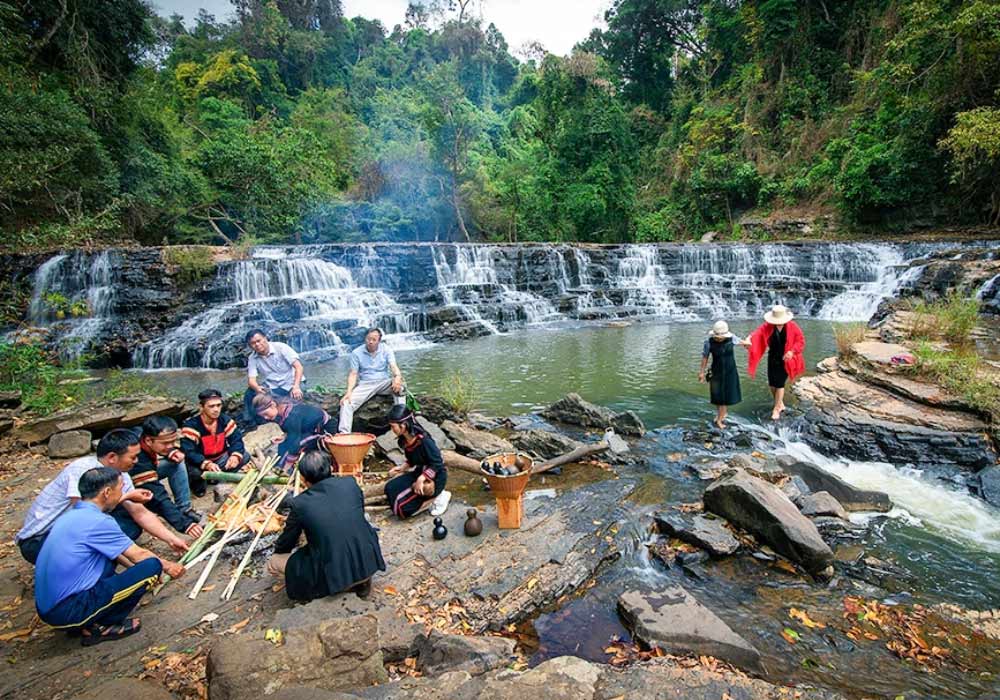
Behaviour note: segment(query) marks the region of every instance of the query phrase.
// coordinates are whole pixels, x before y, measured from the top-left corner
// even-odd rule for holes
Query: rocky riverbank
[[[372,511],[388,566],[367,601],[347,594],[293,607],[263,570],[263,558],[256,558],[232,602],[220,602],[212,591],[229,577],[220,565],[197,600],[186,598],[190,582],[173,582],[140,611],[144,631],[117,644],[82,650],[74,641],[32,623],[31,571],[6,544],[0,566],[0,602],[7,606],[9,625],[0,638],[9,666],[0,693],[54,699],[78,694],[156,697],[166,689],[178,697],[226,700],[254,694],[290,698],[511,697],[542,688],[555,698],[678,697],[833,698],[854,685],[840,676],[817,675],[777,661],[773,647],[788,630],[849,665],[852,628],[837,624],[845,595],[878,599],[897,589],[893,564],[867,556],[856,544],[868,528],[850,521],[850,511],[884,512],[892,506],[884,494],[859,490],[807,463],[775,458],[759,435],[743,431],[686,433],[675,458],[682,490],[671,498],[650,483],[644,460],[662,450],[663,433],[649,434],[633,414],[618,414],[570,395],[539,415],[508,419],[458,414],[428,396],[424,421],[462,455],[477,457],[491,450],[516,446],[541,460],[604,437],[602,420],[634,432],[615,453],[597,453],[588,463],[565,465],[562,475],[540,474],[531,479],[522,529],[499,531],[492,499],[476,476],[453,470],[448,481],[456,496],[444,519],[451,535],[433,542],[426,516],[402,523],[384,512]],[[601,627],[565,631],[600,654],[584,658],[539,656],[535,621],[587,600],[608,601],[603,615],[620,615],[620,638],[600,638]],[[12,536],[38,486],[60,465],[11,447],[2,480],[4,533]],[[773,610],[763,591],[753,617],[735,616],[724,592],[737,580],[811,599],[809,624],[789,619],[787,601]],[[908,673],[884,650],[864,655],[874,674]],[[392,459],[392,444],[381,444],[368,466],[371,484],[379,480]],[[466,509],[478,507],[484,534],[472,539],[461,534]],[[266,449],[275,433],[273,424],[248,434],[247,445]],[[636,545],[655,560],[643,576],[632,574]],[[955,646],[954,654],[986,671],[994,661]],[[385,407],[375,404],[363,427],[378,432]],[[781,687],[817,681],[836,690]],[[810,637],[816,624],[829,626],[825,636]],[[962,681],[941,670],[949,682],[969,693]],[[864,631],[885,637],[890,627]],[[196,505],[211,508],[209,495]],[[733,455],[724,462],[711,454]]]

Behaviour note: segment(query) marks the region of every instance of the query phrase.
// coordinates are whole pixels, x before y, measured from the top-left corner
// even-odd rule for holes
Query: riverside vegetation
[[[569,57],[552,56],[539,45],[511,47],[475,0],[412,2],[396,27],[344,15],[339,0],[236,0],[231,22],[201,12],[191,26],[157,16],[140,0],[2,0],[0,9],[0,225],[12,250],[122,241],[175,244],[361,240],[461,240],[658,241],[690,238],[712,228],[740,238],[739,215],[750,210],[836,211],[849,227],[906,227],[921,223],[997,224],[1000,215],[1000,6],[994,0],[891,0],[827,2],[823,0],[614,0],[606,11],[606,26],[583,38]]]

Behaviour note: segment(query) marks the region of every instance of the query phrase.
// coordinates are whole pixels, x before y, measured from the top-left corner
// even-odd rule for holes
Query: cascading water
[[[33,288],[33,293],[28,312],[28,320],[35,326],[52,326],[60,332],[59,354],[65,359],[79,359],[88,349],[92,341],[112,318],[115,304],[115,271],[120,260],[114,251],[104,251],[91,255],[79,252],[57,255],[47,261],[36,271]]]
[[[337,354],[347,351],[344,334],[355,340],[362,328],[373,325],[384,326],[389,340],[397,349],[411,339],[406,336],[422,329],[419,315],[406,310],[382,290],[357,286],[350,270],[321,258],[295,255],[294,250],[260,248],[251,259],[234,262],[220,272],[221,288],[227,291],[227,300],[186,320],[159,340],[136,348],[134,359],[136,365],[146,369],[219,366],[218,351],[231,353],[234,346],[241,346],[243,334],[250,328],[258,326],[302,352],[322,350]]]
[[[256,325],[304,351],[341,352],[359,340],[363,325],[383,326],[397,349],[437,339],[503,332],[524,326],[642,316],[679,320],[759,318],[772,303],[784,303],[801,317],[816,316],[833,320],[867,320],[880,301],[920,276],[919,258],[946,244],[816,244],[629,245],[615,246],[444,244],[269,246],[256,248],[251,259],[222,263],[215,276],[193,291],[182,309],[183,317],[173,322],[163,313],[177,298],[170,281],[159,272],[159,254],[147,254],[137,269],[134,251],[127,258],[114,251],[57,255],[38,268],[29,319],[37,325],[63,324],[67,355],[105,346],[113,337],[127,345],[141,328],[148,340],[132,347],[134,365],[147,368],[224,367],[242,364],[243,334]],[[88,301],[88,318],[58,320],[46,300],[56,293],[71,302]],[[119,300],[114,287],[119,279],[129,279],[128,301]],[[146,289],[137,283],[145,274],[157,282]]]

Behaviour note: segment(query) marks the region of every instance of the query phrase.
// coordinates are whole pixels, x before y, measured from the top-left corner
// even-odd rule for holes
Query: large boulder
[[[544,460],[559,456],[582,446],[580,442],[556,432],[536,429],[517,431],[510,436],[510,442],[520,451],[528,454],[535,458]]]
[[[263,631],[255,636],[245,634],[222,638],[214,643],[208,657],[207,672],[210,700],[241,700],[245,698],[271,695],[284,686],[304,685],[325,690],[341,690],[366,686],[387,681],[380,644],[377,619],[372,615],[360,615],[352,617],[326,619],[309,626],[294,627],[283,631],[283,644],[277,645],[265,639]]]
[[[507,665],[515,660],[515,641],[504,637],[451,635],[432,630],[429,634],[418,636],[411,648],[411,655],[417,656],[417,668],[424,674],[433,676],[452,671],[463,671],[475,676]]]
[[[548,660],[531,670],[521,674],[499,674],[488,681],[484,687],[480,696],[492,700],[524,700],[524,698],[543,697],[547,700],[578,700],[595,698],[604,667],[576,657],[566,656]]]
[[[248,431],[244,434],[244,445],[246,450],[251,454],[257,451],[265,453],[275,444],[275,440],[283,440],[285,435],[278,423],[266,422],[252,430]]]
[[[833,553],[823,540],[813,523],[805,517],[779,488],[763,480],[741,471],[732,471],[712,483],[706,490],[703,497],[705,508],[759,537],[779,553],[800,564],[810,573],[817,576],[826,576],[833,559]]]
[[[193,412],[193,407],[175,398],[149,396],[137,396],[83,405],[26,423],[16,430],[16,438],[27,445],[47,441],[53,434],[74,430],[88,430],[92,432],[104,432],[116,428],[140,425],[148,416],[163,415],[180,418]]]
[[[642,436],[645,432],[645,426],[639,417],[632,411],[627,411],[619,413],[608,408],[591,403],[582,399],[577,393],[571,393],[542,411],[542,416],[550,420],[567,424],[596,428],[603,430],[612,426],[618,433],[635,436]]]
[[[422,415],[418,415],[416,418],[417,423],[433,438],[439,449],[455,450],[456,446],[452,441],[437,424],[428,419]]]
[[[789,457],[780,457],[778,463],[787,474],[801,478],[811,492],[826,491],[849,512],[862,511],[889,512],[893,506],[887,494],[882,492],[859,489],[849,484],[842,479],[812,464]]]
[[[48,457],[57,459],[78,457],[89,454],[91,450],[92,434],[87,430],[72,430],[54,434],[49,440],[47,447]]]
[[[701,604],[682,587],[672,586],[656,592],[627,591],[618,598],[618,611],[634,638],[647,646],[658,647],[664,651],[677,654],[691,653],[716,657],[748,670],[760,670],[760,653],[710,610]]]
[[[654,521],[658,532],[678,538],[682,541],[707,551],[714,556],[725,556],[733,554],[739,549],[740,543],[724,525],[724,521],[701,514],[692,515],[678,512],[663,512],[654,514]]]
[[[478,430],[464,423],[458,423],[448,420],[442,423],[441,427],[455,444],[457,451],[476,459],[480,459],[488,455],[503,452],[514,452],[515,448],[510,442],[489,432]]]

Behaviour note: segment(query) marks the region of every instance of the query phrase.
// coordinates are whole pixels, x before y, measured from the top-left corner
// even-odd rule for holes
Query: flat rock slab
[[[426,635],[421,635],[415,639],[411,649],[411,654],[417,656],[417,669],[428,675],[438,675],[451,671],[462,671],[474,676],[509,665],[515,660],[515,640],[503,637],[487,636],[446,635],[434,630]]]
[[[848,512],[864,511],[885,512],[891,511],[892,503],[887,494],[877,491],[858,489],[837,476],[826,471],[816,465],[786,457],[781,457],[779,463],[785,472],[805,483],[806,489],[799,488],[803,495],[810,492],[826,491]]]
[[[996,463],[997,453],[988,436],[989,425],[971,413],[926,405],[850,376],[841,370],[800,379],[792,388],[806,410],[803,438],[826,453],[862,460],[923,465],[953,464],[961,467],[977,470]]]
[[[708,487],[703,496],[706,509],[761,538],[776,551],[801,565],[812,575],[826,574],[834,555],[811,521],[800,513],[796,507],[778,487],[746,473],[738,471],[723,476]]]
[[[865,362],[875,365],[882,365],[892,367],[891,358],[898,355],[907,354],[911,352],[907,347],[894,343],[889,343],[869,340],[854,343],[851,347],[851,351],[856,357]]]
[[[713,656],[748,670],[760,670],[760,654],[710,610],[701,604],[682,587],[672,586],[656,592],[627,591],[618,598],[618,610],[624,622],[638,641],[650,647],[655,646],[669,653],[682,654],[690,653]]]
[[[177,399],[162,397],[138,396],[82,406],[45,417],[25,424],[16,430],[16,438],[26,444],[43,442],[56,433],[74,430],[104,431],[121,427],[130,427],[140,424],[147,417],[155,415],[166,415],[176,417],[187,415],[193,411],[193,407]]]
[[[331,691],[387,682],[379,639],[377,619],[371,615],[360,616],[315,621],[313,625],[294,628],[284,631],[282,644],[276,645],[264,639],[263,634],[225,637],[214,643],[208,656],[207,673],[210,700],[240,700],[251,697],[266,696],[287,685],[305,685]]]
[[[692,515],[686,513],[666,511],[654,514],[654,521],[658,531],[662,534],[672,536],[707,551],[714,556],[725,556],[733,554],[739,549],[740,543],[724,525],[724,521],[701,514]]]
[[[645,433],[645,426],[639,417],[632,411],[616,412],[611,409],[588,402],[575,393],[571,393],[542,411],[541,415],[547,419],[567,424],[598,428],[604,430],[611,426],[617,433],[640,437]]]

